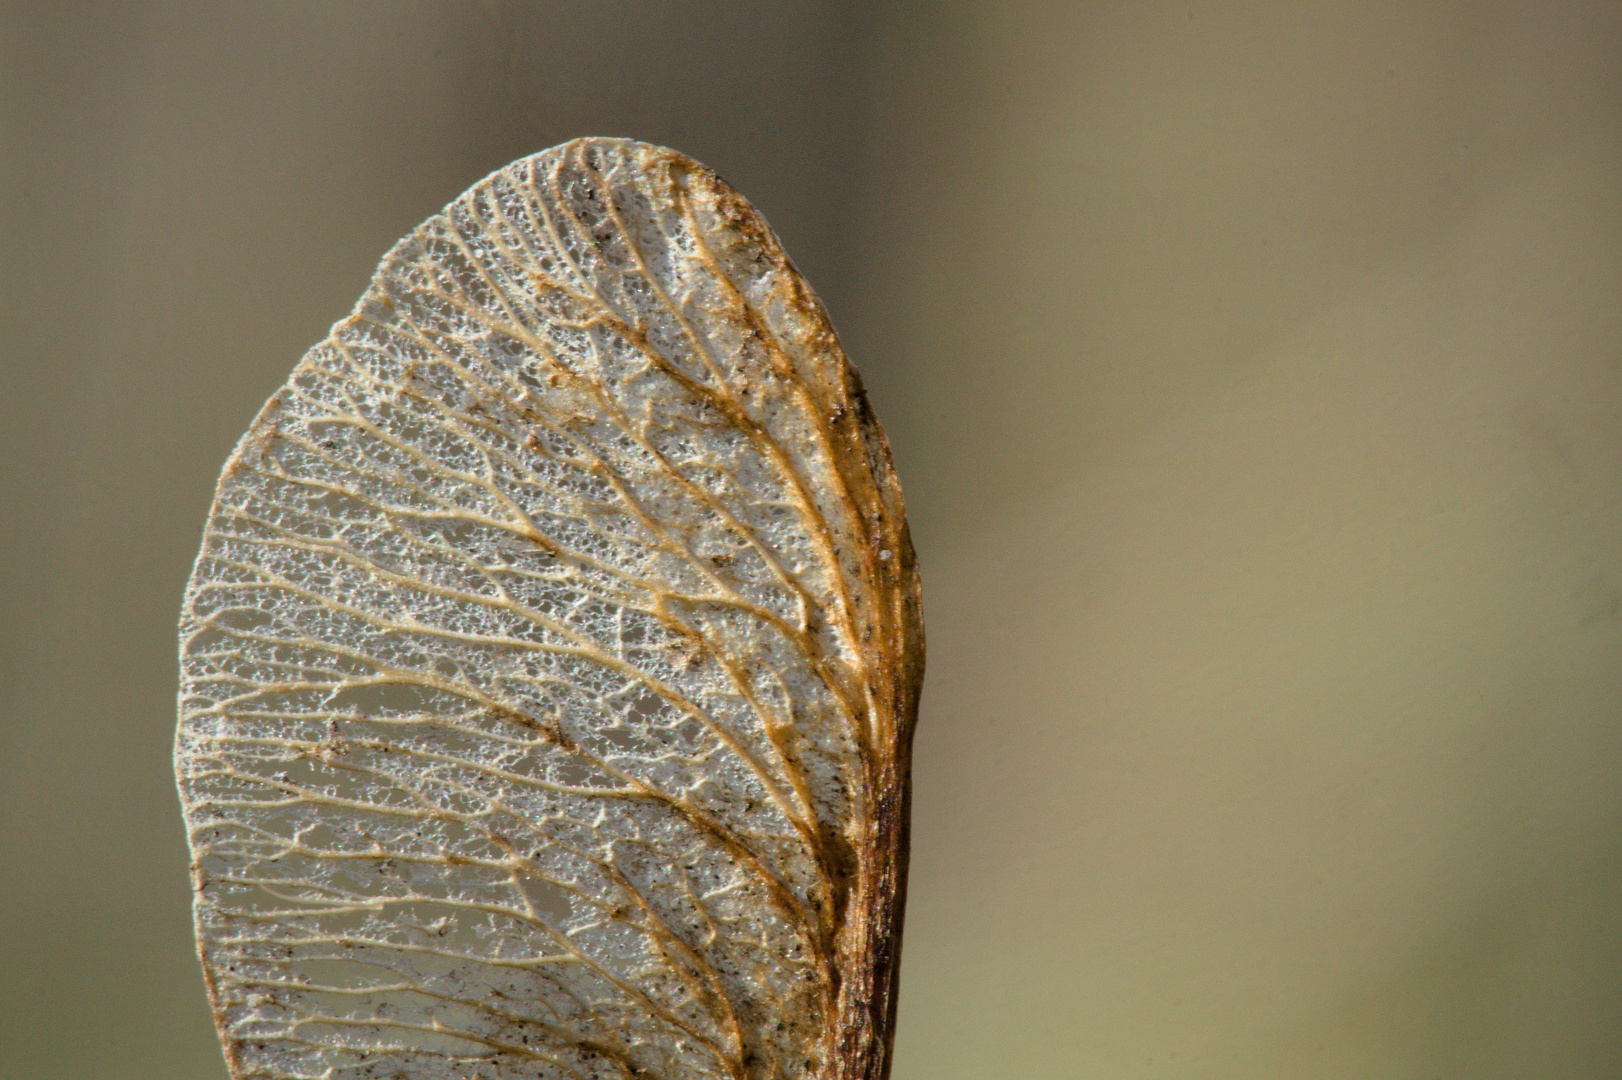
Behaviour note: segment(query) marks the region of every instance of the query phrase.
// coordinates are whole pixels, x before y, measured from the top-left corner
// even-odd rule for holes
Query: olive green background
[[[894,1079],[1018,1077],[1434,1080],[1622,1076],[1622,4],[1611,3],[438,3],[9,3],[0,14],[0,501],[0,1080],[223,1078],[189,938],[184,844],[169,773],[176,611],[219,465],[260,404],[357,296],[389,244],[493,168],[577,134],[629,135],[674,146],[712,165],[762,208],[828,304],[891,436],[925,573],[931,666],[917,748],[914,853]]]

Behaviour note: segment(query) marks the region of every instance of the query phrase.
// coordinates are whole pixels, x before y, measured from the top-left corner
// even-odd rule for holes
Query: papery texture
[[[909,746],[924,658],[916,567],[886,443],[822,308],[759,215],[711,171],[672,151],[620,140],[583,140],[525,159],[489,177],[394,248],[353,314],[308,354],[260,414],[226,466],[183,610],[178,778],[192,842],[200,950],[233,1076],[275,1078],[881,1077],[887,1070],[905,861]]]

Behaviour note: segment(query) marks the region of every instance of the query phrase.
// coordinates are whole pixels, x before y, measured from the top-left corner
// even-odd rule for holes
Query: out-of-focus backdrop
[[[262,401],[354,300],[390,243],[495,167],[578,134],[633,135],[698,156],[757,202],[827,302],[891,435],[925,571],[931,666],[917,748],[915,840],[894,1078],[1613,1078],[1622,1074],[1622,95],[1622,6],[1612,3],[1095,3],[353,2],[92,4],[68,0],[0,8],[0,604],[0,1079],[219,1080],[224,1076],[191,949],[184,843],[170,777],[175,615],[219,465]]]

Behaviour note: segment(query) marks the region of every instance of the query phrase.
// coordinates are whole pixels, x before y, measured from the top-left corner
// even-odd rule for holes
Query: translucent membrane
[[[886,443],[823,309],[759,214],[714,174],[678,153],[638,143],[591,138],[546,151],[493,174],[393,248],[352,314],[302,360],[227,461],[182,613],[178,778],[193,851],[199,950],[234,1078],[521,1078],[880,1077],[887,1071],[904,875],[909,747],[924,657],[917,571]]]

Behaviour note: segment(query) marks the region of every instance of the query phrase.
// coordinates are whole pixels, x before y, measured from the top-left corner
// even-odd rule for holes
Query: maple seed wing
[[[518,162],[486,179],[391,250],[353,314],[307,354],[226,463],[183,610],[177,771],[194,857],[198,946],[234,1078],[881,1077],[887,1070],[903,865],[908,750],[923,662],[916,571],[888,449],[822,309],[758,214],[711,172],[675,152],[623,140],[581,140]]]

